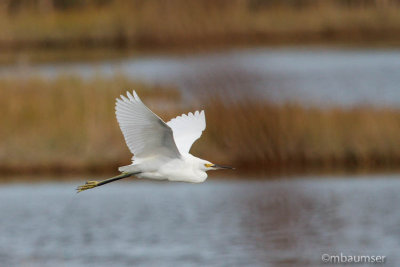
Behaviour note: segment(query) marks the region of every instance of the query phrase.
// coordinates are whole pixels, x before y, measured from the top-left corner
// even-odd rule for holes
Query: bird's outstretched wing
[[[138,96],[134,90],[133,92],[133,96],[127,91],[127,98],[121,94],[121,99],[117,98],[116,105],[116,116],[127,145],[136,158],[141,158],[155,156],[164,156],[174,158],[178,158],[180,154],[175,143],[172,130],[165,122],[145,106]]]
[[[197,111],[193,113],[184,114],[173,119],[168,122],[167,121],[167,125],[171,127],[173,131],[173,135],[177,146],[181,154],[189,153],[189,151],[193,143],[199,138],[206,127],[205,115],[203,109],[201,112]]]

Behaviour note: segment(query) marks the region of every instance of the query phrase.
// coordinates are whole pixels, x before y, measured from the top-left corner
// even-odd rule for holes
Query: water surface
[[[203,184],[170,183],[141,181],[119,182],[78,194],[73,191],[78,183],[54,184],[13,184],[0,186],[0,261],[3,266],[209,266],[322,266],[321,255],[325,253],[334,254],[342,252],[348,255],[385,255],[388,259],[385,266],[399,266],[400,262],[400,196],[399,192],[400,180],[395,177],[375,176],[354,178],[332,177],[301,178],[293,180],[267,181],[217,181],[209,180]]]
[[[90,77],[94,75],[110,76],[116,73],[123,74],[133,79],[153,84],[170,85],[175,86],[181,90],[186,98],[199,95],[206,91],[219,92],[232,92],[237,98],[246,97],[264,98],[274,102],[284,102],[288,101],[311,105],[333,105],[352,106],[357,105],[400,106],[400,50],[357,49],[299,48],[273,49],[268,48],[236,50],[197,54],[142,56],[134,56],[123,59],[109,60],[98,62],[55,63],[47,64],[7,66],[0,67],[0,76],[18,75],[20,77],[32,74],[54,77],[61,73],[70,73],[85,77]]]

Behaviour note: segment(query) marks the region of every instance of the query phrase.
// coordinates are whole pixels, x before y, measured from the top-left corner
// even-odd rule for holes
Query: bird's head
[[[205,171],[213,170],[224,169],[234,169],[233,167],[227,166],[218,165],[207,161],[203,161],[201,164],[201,169]]]

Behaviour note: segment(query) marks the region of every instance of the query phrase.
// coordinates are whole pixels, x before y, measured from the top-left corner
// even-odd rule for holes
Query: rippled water
[[[203,184],[170,183],[141,181],[119,182],[78,194],[73,191],[77,184],[20,184],[4,185],[0,187],[0,266],[204,266],[321,266],[321,254],[374,255],[388,256],[385,266],[399,266],[400,262],[400,196],[399,192],[400,180],[395,177],[384,177],[374,176],[342,179],[333,177],[317,179],[304,178],[276,181],[217,181],[209,180]]]
[[[190,97],[194,94],[198,95],[207,90],[233,92],[237,97],[246,96],[260,97],[279,102],[292,101],[308,104],[323,105],[329,104],[349,106],[363,104],[386,106],[400,106],[400,50],[358,49],[329,49],[305,48],[277,49],[262,48],[258,49],[236,50],[216,53],[206,53],[194,55],[165,55],[132,57],[121,60],[114,60],[92,63],[88,62],[43,64],[30,66],[6,66],[0,67],[0,76],[17,75],[21,77],[25,74],[37,74],[52,77],[60,73],[72,73],[85,77],[89,77],[93,75],[111,75],[117,73],[125,74],[129,77],[146,82],[165,85],[170,84],[179,88],[184,93],[184,97]]]

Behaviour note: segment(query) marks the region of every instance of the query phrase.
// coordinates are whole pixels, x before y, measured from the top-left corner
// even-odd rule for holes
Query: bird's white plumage
[[[167,122],[167,125],[172,128],[173,132],[174,139],[178,149],[181,154],[185,154],[189,153],[191,147],[194,142],[199,138],[206,127],[205,115],[203,109],[201,112],[197,111],[193,113],[183,114]]]
[[[134,175],[139,178],[199,183],[204,182],[207,178],[207,171],[221,169],[233,169],[230,167],[217,165],[189,154],[189,151],[192,145],[201,135],[206,126],[204,110],[179,116],[166,123],[143,104],[134,90],[133,95],[127,92],[127,97],[121,95],[121,99],[117,98],[116,107],[116,116],[126,142],[130,150],[134,155],[132,159],[132,164],[118,168],[123,174],[111,178],[100,181],[88,181],[83,185],[77,188],[78,192],[90,189]]]
[[[132,164],[127,166],[120,167],[119,170],[125,174],[134,173],[137,177],[162,180],[179,181],[199,183],[204,181],[207,177],[206,171],[210,170],[214,170],[227,167],[219,166],[202,159],[195,157],[189,153],[191,146],[201,135],[206,126],[205,115],[203,111],[186,114],[177,117],[166,123],[160,118],[146,107],[133,90],[133,95],[128,92],[127,97],[123,96],[116,101],[116,116],[128,147],[134,155]],[[83,187],[84,190],[93,185],[88,185]]]
[[[160,118],[144,105],[138,96],[134,90],[133,93],[133,97],[128,91],[127,98],[121,94],[121,99],[117,98],[116,109],[116,116],[127,145],[136,158],[143,158],[155,156],[162,156],[172,158],[178,158],[180,155],[174,140],[171,128]]]

